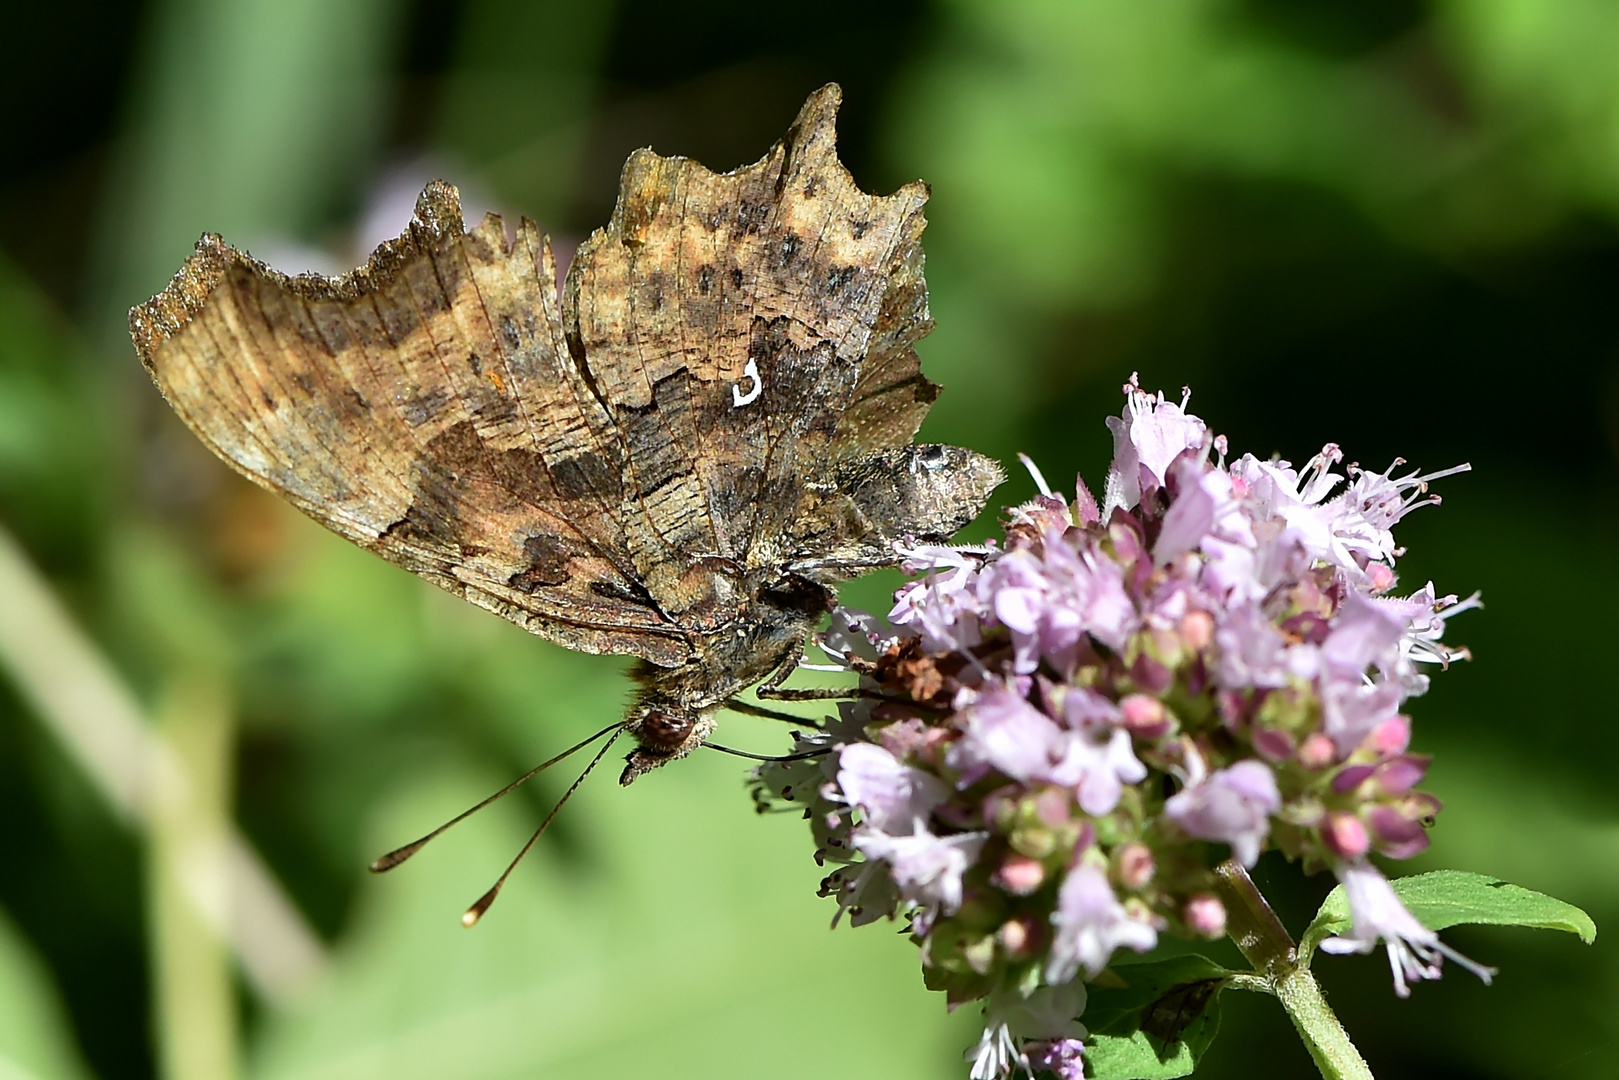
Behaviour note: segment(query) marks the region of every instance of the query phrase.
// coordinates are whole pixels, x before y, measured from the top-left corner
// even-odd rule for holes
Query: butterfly
[[[623,784],[704,744],[723,705],[747,686],[784,680],[832,603],[836,583],[898,561],[895,542],[943,541],[977,515],[1003,475],[995,461],[965,448],[912,443],[938,388],[922,376],[914,344],[931,330],[920,240],[927,187],[917,181],[884,198],[861,193],[836,155],[837,85],[812,94],[786,135],[757,163],[720,175],[691,160],[638,150],[628,158],[612,220],[578,248],[559,295],[551,243],[524,217],[511,233],[494,214],[465,230],[456,189],[440,181],[425,187],[407,230],[343,277],[285,276],[212,235],[204,235],[166,289],[130,312],[131,335],[144,366],[179,417],[225,462],[348,540],[544,638],[581,651],[636,656],[638,689],[621,725],[638,742],[621,777]]]

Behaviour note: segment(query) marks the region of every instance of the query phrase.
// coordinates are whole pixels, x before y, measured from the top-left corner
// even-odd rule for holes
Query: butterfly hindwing
[[[675,561],[713,556],[755,573],[783,565],[794,555],[792,528],[810,476],[823,474],[835,460],[910,442],[936,390],[921,374],[911,345],[929,330],[919,242],[926,187],[916,182],[885,198],[861,193],[837,157],[834,121],[840,93],[832,85],[811,96],[785,138],[757,163],[719,175],[695,162],[639,150],[628,159],[613,219],[579,248],[564,295],[564,325],[630,447],[625,482],[650,528],[643,570],[657,595],[656,575]]]

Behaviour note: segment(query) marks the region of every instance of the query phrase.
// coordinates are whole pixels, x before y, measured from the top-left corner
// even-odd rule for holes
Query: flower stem
[[[1309,969],[1298,964],[1296,945],[1242,866],[1228,859],[1216,869],[1220,892],[1227,909],[1228,934],[1282,1004],[1325,1080],[1373,1080],[1370,1070],[1334,1014]]]

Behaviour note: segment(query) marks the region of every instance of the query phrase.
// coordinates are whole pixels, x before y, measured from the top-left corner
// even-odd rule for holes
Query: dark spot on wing
[[[737,216],[738,225],[743,233],[750,234],[756,234],[761,232],[769,216],[771,208],[769,203],[751,203],[743,201],[738,203]]]
[[[473,424],[469,421],[462,421],[453,425],[428,442],[426,451],[430,461],[445,467],[452,476],[460,475],[478,468],[485,463],[485,448]]]
[[[532,593],[538,587],[560,585],[567,580],[568,547],[559,537],[548,533],[529,537],[524,542],[524,555],[530,566],[508,579],[508,586],[526,593]]]
[[[514,319],[509,315],[502,315],[500,319],[500,331],[503,342],[510,353],[517,353],[522,343],[522,337]]]
[[[616,483],[616,477],[600,455],[592,451],[585,451],[578,454],[561,459],[552,465],[551,473],[557,496],[563,499],[581,499],[599,492],[612,490]]]
[[[831,267],[826,276],[826,286],[829,291],[838,291],[845,287],[857,274],[857,268],[853,266]]]
[[[656,603],[649,593],[635,581],[625,584],[609,581],[594,580],[590,584],[590,590],[597,595],[648,608],[662,614]]]
[[[795,235],[789,233],[781,242],[778,258],[778,266],[784,269],[789,266],[796,256],[800,246],[799,238]]]

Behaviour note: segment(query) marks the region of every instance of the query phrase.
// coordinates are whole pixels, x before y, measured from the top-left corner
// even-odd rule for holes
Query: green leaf
[[[1422,925],[1435,932],[1460,924],[1485,924],[1561,930],[1577,934],[1587,945],[1595,940],[1596,928],[1592,918],[1579,908],[1541,893],[1515,886],[1490,876],[1452,870],[1443,870],[1392,880],[1393,891]],[[1347,897],[1341,884],[1329,894],[1301,940],[1300,962],[1307,967],[1317,946],[1323,939],[1349,930],[1352,925]]]
[[[0,1076],[9,1080],[82,1080],[90,1074],[83,1064],[47,968],[35,954],[29,942],[4,914],[0,914]]]
[[[1112,972],[1127,984],[1121,987],[1092,987],[1083,1019],[1090,1033],[1086,1040],[1087,1075],[1101,1080],[1165,1080],[1190,1074],[1217,1033],[1219,1020],[1218,995],[1232,972],[1200,955],[1190,954],[1153,962],[1115,967]]]

